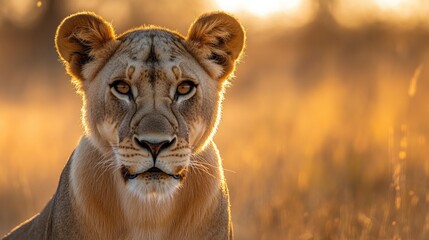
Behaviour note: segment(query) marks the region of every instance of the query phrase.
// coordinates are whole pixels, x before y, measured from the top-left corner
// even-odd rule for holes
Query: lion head
[[[192,24],[186,37],[172,31],[157,27],[139,27],[116,36],[112,25],[93,13],[85,12],[69,16],[58,27],[56,38],[57,50],[83,99],[82,118],[86,134],[94,146],[106,156],[102,167],[113,169],[116,174],[121,175],[125,187],[131,192],[142,199],[171,197],[185,181],[187,173],[193,165],[198,165],[198,161],[191,161],[191,156],[199,153],[211,139],[216,128],[220,114],[220,108],[225,86],[243,49],[245,39],[243,28],[233,16],[220,12],[216,12],[203,15]]]

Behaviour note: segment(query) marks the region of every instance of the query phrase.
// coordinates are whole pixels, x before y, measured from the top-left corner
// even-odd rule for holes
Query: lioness
[[[55,40],[57,51],[83,100],[82,117],[85,133],[62,172],[57,191],[42,212],[13,230],[5,239],[233,239],[228,192],[218,151],[212,139],[220,118],[221,105],[225,86],[243,49],[245,37],[242,26],[234,17],[222,12],[215,12],[202,15],[192,24],[186,37],[169,30],[153,26],[136,28],[117,36],[111,25],[94,13],[82,12],[66,17],[58,27]]]

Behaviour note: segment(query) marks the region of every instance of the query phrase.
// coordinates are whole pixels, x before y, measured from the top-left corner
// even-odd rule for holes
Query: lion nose
[[[175,141],[176,137],[171,140],[167,140],[159,142],[154,142],[146,140],[141,140],[137,138],[135,138],[136,143],[141,147],[149,151],[151,154],[155,163],[156,159],[160,152],[164,150],[164,149],[168,149],[171,145],[172,146]]]

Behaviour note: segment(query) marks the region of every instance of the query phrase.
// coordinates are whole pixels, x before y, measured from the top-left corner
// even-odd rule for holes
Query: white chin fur
[[[180,186],[180,182],[172,178],[170,179],[160,181],[156,180],[142,180],[137,178],[128,181],[126,185],[127,189],[134,195],[138,198],[143,201],[150,202],[155,202],[160,203],[171,200],[176,192],[177,192]]]

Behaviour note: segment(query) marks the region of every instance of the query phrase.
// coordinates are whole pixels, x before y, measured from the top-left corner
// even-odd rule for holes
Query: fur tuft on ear
[[[212,12],[201,16],[193,23],[188,32],[187,40],[188,44],[200,62],[214,79],[224,80],[234,71],[236,61],[240,56],[244,47],[245,37],[245,33],[242,26],[234,17],[222,12]]]
[[[82,12],[71,15],[63,20],[57,29],[55,40],[56,48],[59,55],[66,66],[68,73],[74,77],[83,80],[84,78],[82,74],[83,66],[87,63],[105,54],[108,43],[115,39],[115,34],[113,28],[110,24],[94,13],[90,12]]]

